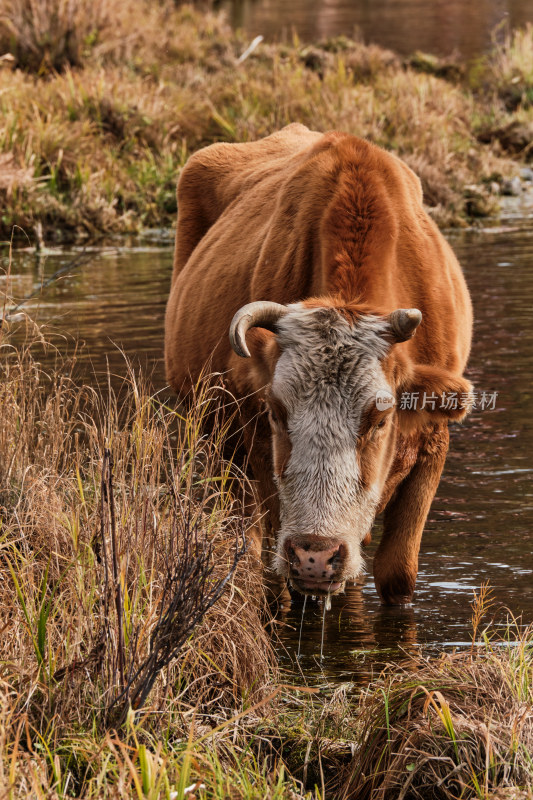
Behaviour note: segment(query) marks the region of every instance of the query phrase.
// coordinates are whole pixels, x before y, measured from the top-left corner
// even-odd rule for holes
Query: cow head
[[[464,416],[465,409],[440,409],[442,392],[469,392],[470,383],[439,368],[416,365],[396,350],[395,345],[412,338],[423,316],[417,309],[400,309],[386,315],[308,301],[287,306],[267,302],[251,303],[238,311],[231,324],[230,339],[234,352],[243,357],[251,357],[256,386],[266,386],[266,398],[272,437],[272,462],[280,503],[280,525],[273,567],[302,593],[317,594],[339,591],[347,580],[355,579],[363,569],[361,544],[371,528],[395,452],[398,430]],[[421,409],[400,408],[400,396],[413,392],[435,393],[440,401]]]

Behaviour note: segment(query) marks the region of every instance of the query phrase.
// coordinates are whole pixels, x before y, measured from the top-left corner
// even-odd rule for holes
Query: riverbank
[[[51,15],[32,20],[37,4],[24,16],[25,0],[4,8],[11,20],[0,29],[0,158],[1,236],[20,241],[42,229],[45,239],[130,232],[173,224],[176,215],[175,182],[190,153],[215,141],[245,141],[262,137],[295,120],[319,130],[342,129],[364,137],[398,154],[420,175],[429,211],[441,226],[464,225],[467,220],[498,213],[500,195],[519,193],[533,178],[528,162],[533,156],[533,27],[510,35],[488,57],[472,65],[452,64],[419,53],[405,60],[391,52],[342,37],[308,46],[295,39],[292,45],[261,43],[242,61],[249,42],[230,28],[223,16],[175,7],[173,3],[147,4],[142,0],[129,0],[118,8],[104,2],[96,5],[80,0],[77,15],[50,23]]]
[[[75,361],[62,360],[45,372],[36,360],[43,340],[34,328],[26,347],[10,348],[6,332],[0,333],[4,353],[0,386],[0,519],[1,523],[0,600],[4,613],[0,652],[0,794],[5,797],[278,800],[326,800],[411,797],[447,800],[458,797],[530,800],[533,777],[533,643],[531,633],[511,620],[501,630],[490,627],[490,595],[483,589],[473,603],[471,650],[430,660],[412,654],[374,678],[364,690],[350,684],[335,685],[316,677],[307,680],[295,670],[281,675],[261,590],[261,566],[251,551],[242,552],[243,517],[239,499],[242,477],[220,454],[230,407],[211,420],[205,436],[205,415],[216,408],[209,385],[199,385],[193,411],[181,417],[150,392],[150,385],[130,368],[123,385],[111,393],[78,385]]]

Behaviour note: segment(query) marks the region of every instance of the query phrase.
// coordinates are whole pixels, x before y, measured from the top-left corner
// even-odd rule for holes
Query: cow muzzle
[[[299,541],[295,543],[289,539],[285,543],[285,553],[288,565],[288,576],[291,583],[296,590],[304,594],[332,594],[342,589],[344,585],[343,572],[344,563],[346,559],[347,549],[341,541],[328,541],[326,546],[313,540],[308,543]]]

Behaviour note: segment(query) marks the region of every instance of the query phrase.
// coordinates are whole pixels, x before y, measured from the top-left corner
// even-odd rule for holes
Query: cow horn
[[[239,356],[249,358],[251,355],[246,344],[245,336],[247,331],[253,327],[261,327],[275,332],[275,323],[288,312],[288,308],[284,305],[267,301],[256,301],[248,304],[240,308],[233,317],[230,327],[229,335],[231,347]]]
[[[405,341],[411,338],[414,334],[418,326],[422,320],[422,315],[421,311],[415,308],[409,309],[398,309],[390,313],[387,318],[390,328],[390,334],[393,342],[397,343]]]

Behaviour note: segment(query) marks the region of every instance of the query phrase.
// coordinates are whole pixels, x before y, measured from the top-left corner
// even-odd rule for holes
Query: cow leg
[[[245,446],[248,454],[247,461],[254,478],[254,492],[248,491],[245,505],[246,511],[252,520],[247,536],[263,563],[263,578],[267,600],[271,606],[289,606],[291,601],[286,580],[274,572],[271,566],[276,546],[276,539],[279,526],[279,503],[277,490],[273,480],[273,472],[271,448],[271,432],[266,413],[257,413],[257,405],[244,401],[241,405],[241,420]]]
[[[439,425],[423,435],[415,465],[399,485],[385,509],[383,535],[374,559],[373,570],[376,587],[382,602],[388,605],[404,605],[410,603],[414,592],[418,568],[418,557],[423,530],[430,507],[439,483],[449,444],[448,425]]]
[[[263,472],[264,466],[264,460],[254,470],[254,458],[252,457],[249,462],[254,475],[262,475],[263,479],[259,478],[255,482],[255,488],[257,495],[251,518],[252,524],[248,532],[248,538],[252,538],[255,550],[263,562],[263,579],[267,601],[273,610],[279,606],[287,608],[291,602],[286,579],[275,573],[271,566],[276,545],[277,523],[278,518],[277,493],[273,496],[270,490],[276,491],[272,481],[267,479]]]

